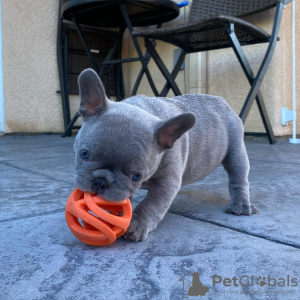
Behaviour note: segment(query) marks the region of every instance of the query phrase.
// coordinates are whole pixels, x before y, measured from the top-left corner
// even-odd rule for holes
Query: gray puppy
[[[111,101],[106,97],[105,90],[97,74],[91,68],[82,72],[79,78],[79,82],[81,101],[79,111],[83,118],[83,124],[76,138],[75,144],[76,166],[76,186],[82,190],[97,194],[105,199],[117,202],[132,196],[137,189],[144,188],[148,190],[147,196],[134,210],[132,219],[128,229],[124,236],[127,240],[136,241],[145,240],[163,218],[182,185],[186,184],[206,176],[222,163],[229,176],[229,184],[230,200],[226,209],[227,213],[250,215],[257,212],[256,208],[250,204],[248,179],[249,163],[243,139],[243,125],[240,119],[222,98],[208,95],[184,95],[172,98],[161,98],[142,96],[135,96],[118,103]]]

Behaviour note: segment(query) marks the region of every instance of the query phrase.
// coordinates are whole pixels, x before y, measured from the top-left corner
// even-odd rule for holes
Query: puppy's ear
[[[155,132],[155,136],[157,140],[158,145],[164,149],[169,149],[173,147],[176,140],[182,136],[186,131],[193,127],[196,121],[196,118],[194,114],[190,113],[185,113],[170,119],[161,125]]]
[[[84,117],[92,116],[106,109],[109,100],[106,96],[104,87],[100,79],[95,71],[91,69],[85,69],[80,75],[78,80],[80,93],[80,100],[81,98],[80,104],[79,113]]]

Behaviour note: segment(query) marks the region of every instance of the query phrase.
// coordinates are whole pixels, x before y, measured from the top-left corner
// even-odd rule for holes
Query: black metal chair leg
[[[176,63],[174,68],[171,74],[172,77],[175,81],[175,79],[177,76],[184,61],[186,53],[181,49]],[[167,82],[164,87],[161,93],[160,92],[160,97],[166,97],[171,87],[169,83]]]
[[[232,47],[248,80],[251,86],[252,86],[255,79],[255,76],[250,65],[240,44],[234,30],[234,24],[231,24],[229,28],[228,28],[226,32],[229,39],[232,45]],[[263,99],[263,98],[259,89],[255,98],[257,103],[262,120],[267,134],[268,139],[270,144],[275,144],[276,142],[275,137],[273,131]],[[240,116],[244,124],[246,120],[246,116],[241,113]]]
[[[90,52],[90,47],[89,47],[85,38],[83,34],[79,24],[78,23],[75,18],[72,18],[72,20],[76,27],[77,31],[85,49],[85,50],[89,57],[92,63],[94,69],[99,75],[100,71],[99,68],[93,56],[91,50]]]
[[[145,61],[144,56],[140,47],[138,41],[136,37],[132,35],[133,29],[132,25],[125,6],[124,4],[121,4],[120,7],[124,20],[128,29],[130,33],[131,38],[134,44],[141,62],[146,75],[149,83],[156,97],[157,96],[159,95],[152,78],[149,70]]]
[[[256,100],[263,123],[269,140],[270,144],[276,143],[275,137],[273,131],[263,99],[260,90],[260,86],[268,67],[275,49],[275,46],[277,41],[280,22],[281,19],[283,7],[280,2],[277,7],[274,25],[272,34],[266,54],[258,73],[256,77],[255,76],[246,57],[238,40],[235,33],[234,28],[234,24],[230,25],[226,32],[235,53],[250,84],[251,88],[243,107],[240,114],[240,117],[244,123],[245,122],[251,107],[255,98]]]
[[[115,42],[113,46],[109,51],[105,59],[102,63],[102,65],[98,74],[101,78],[102,77],[104,73],[106,68],[107,68],[107,64],[105,62],[111,61],[113,57],[118,49],[118,45],[119,45],[121,39],[123,39],[123,33],[120,29],[119,34],[119,36]]]
[[[70,122],[62,135],[62,137],[71,136],[72,134],[72,129],[74,124],[80,115],[77,111],[76,113]]]
[[[61,51],[62,60],[60,64],[59,65],[59,70],[61,91],[63,106],[64,124],[65,129],[70,121],[70,111],[69,102],[68,87],[66,79],[66,71],[65,52],[68,51],[64,48],[67,46],[66,39],[68,37],[64,37],[63,44]]]
[[[268,115],[263,99],[261,94],[259,90],[257,97],[256,96],[256,100],[261,117],[267,134],[268,139],[270,144],[275,144],[276,142],[276,140],[273,131]]]
[[[66,119],[67,123],[65,125],[65,129],[66,129],[71,120],[70,109],[69,87],[69,80],[68,73],[69,65],[68,60],[69,42],[69,38],[67,35],[64,40],[64,50],[63,57],[64,57],[63,61],[64,71],[64,100],[66,108]],[[68,136],[71,136],[72,134],[71,130],[70,132],[69,130]]]
[[[145,45],[147,49],[150,53],[153,59],[157,65],[163,75],[173,91],[176,96],[181,95],[181,93],[176,83],[171,74],[170,74],[162,60],[153,46],[150,40],[146,39],[145,41]]]
[[[145,72],[144,68],[142,67],[136,80],[135,84],[131,93],[131,97],[132,96],[136,95],[139,85]],[[148,67],[148,64],[151,58],[151,56],[148,50],[147,50],[144,57],[145,63]],[[153,40],[154,46],[155,48],[155,44]]]
[[[143,76],[145,72],[144,68],[142,67],[137,78],[131,93],[131,97],[132,96],[136,95],[137,91]],[[146,51],[145,58],[145,63],[148,65],[149,62],[151,57],[148,51]]]
[[[275,49],[276,42],[277,42],[280,25],[281,18],[284,5],[282,2],[278,2],[276,11],[274,24],[271,37],[268,48],[266,52],[265,56],[255,79],[252,84],[251,88],[241,112],[242,118],[246,119],[254,100],[256,97],[265,74],[267,70]]]
[[[120,64],[117,64],[117,101],[120,101],[124,99],[125,97],[124,89],[123,78],[122,63],[118,63]],[[120,29],[120,30],[122,37],[122,38],[119,39],[118,48],[117,47],[118,58],[121,58],[122,56],[122,49],[123,39],[123,34],[125,30],[125,27],[124,29]]]
[[[64,121],[64,128],[66,129],[70,121],[70,110],[69,101],[67,73],[68,63],[67,59],[68,45],[68,38],[67,36],[63,36],[61,31],[62,23],[62,19],[60,19],[58,28],[57,53],[58,65],[59,73],[60,87],[62,100],[62,104]]]
[[[142,67],[137,78],[133,89],[131,95],[132,96],[136,95],[139,85],[145,72],[144,68]],[[151,58],[151,56],[148,50],[147,50],[144,57],[145,61],[145,63],[148,67],[148,64]],[[155,40],[153,39],[151,39],[151,41],[154,47],[156,46]],[[160,26],[163,24],[159,24],[155,27],[158,29],[162,27]]]

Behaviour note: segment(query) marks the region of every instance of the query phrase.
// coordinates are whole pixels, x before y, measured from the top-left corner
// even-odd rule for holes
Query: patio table
[[[121,63],[140,61],[143,66],[131,94],[135,94],[137,90],[143,74],[145,73],[152,89],[155,95],[159,95],[147,66],[150,57],[147,53],[144,55],[139,45],[137,38],[131,35],[134,27],[138,27],[154,25],[160,25],[175,18],[179,15],[179,8],[176,2],[169,0],[117,0],[113,1],[93,0],[62,0],[61,17],[64,20],[71,21],[75,26],[86,51],[96,72],[101,76],[104,72],[107,65],[118,64],[117,81],[117,101],[122,100],[125,96]],[[97,65],[90,48],[85,38],[84,33],[81,28],[81,25],[109,28],[119,28],[119,37],[109,52],[101,67]],[[136,58],[121,59],[121,54],[123,34],[127,27],[138,55]],[[72,127],[79,116],[78,112],[68,124],[62,136],[70,135]],[[63,69],[63,64],[61,64],[60,69]]]
[[[179,7],[174,1],[168,0],[115,0],[111,1],[95,0],[63,0],[62,13],[65,19],[71,20],[75,17],[78,23],[92,26],[107,27],[128,27],[148,26],[166,22],[176,18],[179,14]]]

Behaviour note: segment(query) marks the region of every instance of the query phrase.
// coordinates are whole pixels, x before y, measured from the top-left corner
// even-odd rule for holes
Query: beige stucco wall
[[[55,92],[60,89],[58,75],[56,55],[56,44],[58,5],[58,0],[43,0],[38,2],[31,0],[2,0],[2,7],[4,85],[6,133],[13,132],[63,132],[63,120],[61,100],[60,95]],[[281,39],[276,48],[275,53],[261,88],[274,130],[275,135],[282,135],[291,134],[291,125],[283,127],[280,123],[281,106],[287,106],[290,110],[292,106],[291,39],[291,3],[284,11],[280,32]],[[212,51],[207,53],[207,93],[223,96],[238,114],[249,89],[249,85],[233,52],[230,48],[229,50]],[[141,66],[138,62],[123,65],[126,96],[129,96]],[[246,54],[255,72],[256,72],[267,45],[256,45],[248,47],[244,47]],[[264,131],[255,103],[245,125],[247,131]],[[157,42],[157,50],[163,57],[170,71],[173,66],[173,53],[174,47],[162,42]],[[189,60],[186,59],[186,70],[180,71],[176,80],[182,92],[189,92]],[[162,76],[152,60],[149,65],[151,73],[160,92],[165,82]],[[273,11],[269,15],[263,14],[253,21],[270,32]],[[129,57],[136,56],[134,48],[127,34],[124,42],[123,57]],[[297,33],[297,49],[300,49],[300,4],[296,6]],[[153,95],[145,75],[138,92],[144,94]],[[188,8],[181,9],[181,16],[176,20],[165,26],[184,22],[188,14]],[[71,104],[72,114],[77,110],[79,101],[77,97],[71,97],[72,105]],[[297,98],[300,99],[300,84],[297,84]],[[300,120],[300,100],[298,100],[298,120]],[[300,82],[300,73],[297,69],[297,82]],[[139,44],[144,45],[141,38]]]
[[[5,132],[62,132],[63,128],[62,106],[60,96],[56,91],[59,90],[59,82],[56,55],[56,47],[58,4],[58,0],[44,0],[40,1],[30,0],[2,0],[3,61],[5,116]]]

